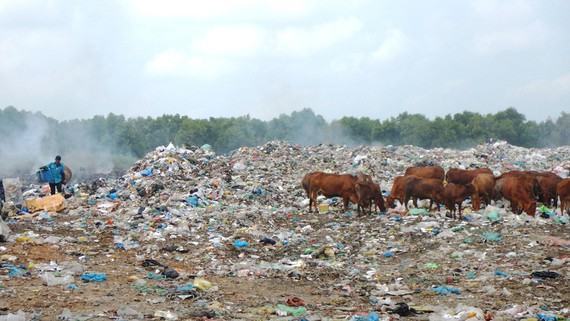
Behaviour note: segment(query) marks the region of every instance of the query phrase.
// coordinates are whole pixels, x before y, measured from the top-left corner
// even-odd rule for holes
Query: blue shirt
[[[54,162],[53,162],[49,164],[48,164],[47,168],[50,173],[51,178],[49,183],[53,183],[57,184],[62,182],[65,175],[64,172],[64,167],[63,163],[58,164]]]

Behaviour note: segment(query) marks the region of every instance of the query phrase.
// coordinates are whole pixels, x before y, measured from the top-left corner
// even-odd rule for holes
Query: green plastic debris
[[[409,210],[409,214],[413,215],[414,216],[429,216],[429,212],[424,208],[413,208]]]
[[[501,220],[501,217],[498,211],[494,210],[495,211],[490,211],[486,216],[489,221],[493,223]]]
[[[472,244],[474,242],[473,238],[469,237],[465,238],[463,241],[463,243],[468,244]]]
[[[556,216],[555,215],[554,220],[555,223],[564,225],[565,224],[569,224],[570,222],[569,216]]]
[[[459,252],[455,251],[457,252],[453,252],[450,256],[451,256],[451,258],[458,260],[463,259],[463,253]]]
[[[162,280],[166,279],[166,277],[165,275],[157,274],[153,272],[148,272],[147,275],[147,279],[156,280]]]
[[[466,277],[467,279],[472,280],[476,278],[477,276],[476,272],[474,271],[469,271],[468,273],[467,271]]]
[[[427,263],[424,266],[426,269],[435,270],[439,268],[440,267],[437,263],[431,262]]]
[[[502,236],[499,233],[495,232],[488,231],[483,233],[482,232],[482,236],[485,241],[490,242],[499,242],[502,240]]]
[[[313,248],[307,248],[304,250],[304,254],[307,255],[309,255],[313,253],[316,250]]]
[[[554,211],[547,207],[548,206],[542,205],[538,208],[539,213],[540,212],[541,213],[549,214],[551,217],[553,213],[554,215]]]
[[[464,226],[456,226],[452,228],[451,231],[454,232],[458,232],[464,230]]]
[[[300,307],[290,307],[282,304],[278,304],[276,307],[277,312],[280,312],[286,315],[291,315],[295,317],[298,317],[303,315],[307,312],[305,307]]]

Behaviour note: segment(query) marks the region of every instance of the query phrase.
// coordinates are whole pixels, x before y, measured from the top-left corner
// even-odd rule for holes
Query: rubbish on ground
[[[87,282],[103,282],[107,280],[107,277],[105,273],[83,273],[80,278],[81,278],[82,281]]]
[[[286,305],[280,304],[279,303],[276,307],[276,311],[279,316],[286,316],[290,315],[295,317],[299,317],[303,315],[307,312],[306,308],[302,307],[291,307]]]
[[[487,231],[483,233],[482,232],[482,236],[485,241],[490,242],[499,242],[502,240],[502,236],[499,233],[495,232]]]
[[[31,199],[27,199],[25,203],[31,214],[39,211],[56,212],[62,212],[65,208],[65,199],[63,195],[59,194],[47,196],[41,198]]]
[[[552,271],[534,271],[536,272],[532,272],[531,275],[533,278],[550,279],[554,279],[560,277],[560,274],[556,272]]]
[[[267,320],[286,315],[286,319],[327,320],[371,319],[375,312],[380,320],[414,318],[413,313],[423,313],[422,319],[441,320],[497,321],[538,317],[536,313],[569,317],[563,285],[570,260],[566,252],[570,248],[568,216],[557,209],[538,208],[545,218],[513,214],[508,201],[500,200],[473,212],[467,199],[463,221],[447,219],[445,209],[427,211],[428,200],[422,200],[407,213],[399,202],[384,215],[356,215],[356,206],[351,202],[346,211],[341,197],[317,197],[321,214],[309,213],[307,196],[300,183],[304,174],[314,171],[370,174],[385,196],[391,189],[394,179],[415,163],[464,168],[489,167],[497,176],[509,170],[553,171],[567,177],[570,169],[570,148],[527,149],[500,142],[459,150],[437,148],[428,150],[411,146],[347,146],[335,145],[303,146],[276,141],[255,147],[241,147],[226,155],[216,155],[211,148],[161,146],[139,159],[122,177],[103,176],[66,187],[71,196],[65,200],[65,214],[27,208],[24,204],[4,203],[1,212],[10,231],[0,249],[0,295],[11,313],[36,305],[46,319],[85,320],[89,318],[134,320],[148,318]],[[23,201],[38,199],[49,192],[49,186],[33,184],[21,188]],[[85,271],[107,271],[108,281],[97,285],[77,283]],[[42,300],[54,297],[48,309]],[[295,297],[307,300],[299,307]],[[53,286],[42,286],[43,278]]]
[[[457,295],[461,294],[461,290],[457,288],[441,285],[439,286],[432,287],[432,291],[440,295],[458,294]]]

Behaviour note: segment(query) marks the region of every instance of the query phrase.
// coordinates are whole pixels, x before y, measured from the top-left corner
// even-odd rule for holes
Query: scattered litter
[[[484,321],[537,319],[555,316],[569,318],[563,286],[570,248],[568,216],[547,205],[537,204],[538,216],[513,214],[508,201],[499,200],[472,212],[470,201],[465,200],[463,220],[451,220],[444,208],[427,210],[428,200],[419,200],[417,208],[410,203],[409,213],[398,201],[383,215],[358,215],[352,201],[346,211],[341,197],[317,197],[318,214],[308,212],[309,200],[300,183],[304,174],[314,171],[357,174],[367,172],[387,196],[396,176],[402,175],[407,167],[417,164],[464,168],[488,167],[497,175],[510,170],[552,171],[566,178],[570,165],[570,147],[532,150],[498,142],[461,150],[439,148],[430,150],[409,146],[348,146],[334,145],[304,146],[272,141],[261,146],[239,148],[226,155],[216,155],[208,145],[179,148],[172,144],[156,148],[133,164],[122,177],[99,177],[65,187],[70,197],[51,206],[33,206],[46,202],[46,184],[20,184],[21,203],[4,202],[0,228],[0,292],[12,314],[31,305],[41,307],[47,290],[57,309],[38,308],[46,314],[41,319],[81,320],[96,319],[140,320],[150,318],[160,320],[215,319],[267,320],[285,316],[287,320],[386,320],[423,314],[420,319]],[[80,314],[73,310],[76,297],[83,301]],[[30,300],[22,289],[40,292]],[[128,306],[108,306],[117,302],[130,302]],[[82,282],[103,282],[82,286]],[[544,308],[536,306],[538,296]],[[74,311],[65,311],[61,302]]]
[[[457,295],[461,294],[461,290],[457,288],[440,285],[441,286],[436,286],[432,288],[432,291],[440,295],[458,294]]]
[[[80,278],[81,278],[82,281],[87,282],[103,282],[107,280],[107,277],[105,273],[83,273]]]

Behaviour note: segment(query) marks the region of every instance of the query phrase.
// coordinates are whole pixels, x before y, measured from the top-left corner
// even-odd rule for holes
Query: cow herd
[[[375,210],[386,211],[386,206],[394,208],[397,200],[404,205],[407,211],[409,200],[413,201],[414,206],[418,207],[417,200],[430,199],[429,210],[435,205],[439,211],[441,203],[449,210],[454,219],[457,213],[461,219],[463,201],[470,197],[473,210],[480,210],[482,202],[487,206],[493,201],[504,199],[509,201],[513,212],[518,214],[525,212],[530,215],[535,215],[538,201],[548,207],[557,207],[559,197],[562,214],[566,209],[570,214],[570,178],[563,179],[554,173],[534,171],[508,171],[496,177],[489,168],[463,169],[451,168],[446,173],[442,167],[438,166],[408,167],[404,175],[395,177],[390,194],[384,202],[380,187],[370,176],[361,173],[357,175],[345,174],[333,174],[321,172],[312,172],[305,175],[302,180],[302,186],[309,199],[309,211],[312,212],[313,206],[317,211],[317,198],[319,194],[328,198],[335,197],[341,197],[346,211],[351,202],[357,204],[358,213],[367,211],[371,212],[374,205]]]

